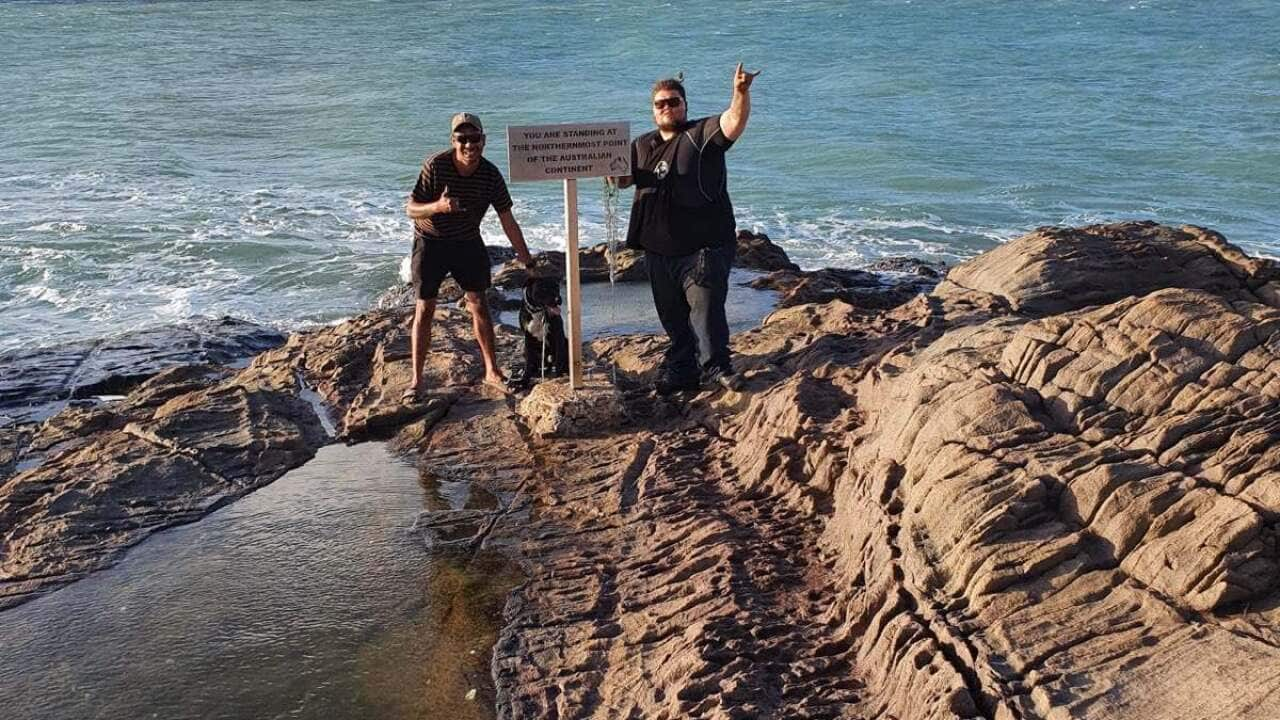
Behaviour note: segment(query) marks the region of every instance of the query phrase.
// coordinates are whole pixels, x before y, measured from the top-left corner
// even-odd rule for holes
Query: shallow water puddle
[[[447,489],[377,443],[323,448],[309,464],[197,523],[165,531],[132,549],[122,562],[52,594],[0,614],[0,698],[6,718],[485,718],[494,716],[489,660],[505,595],[519,580],[510,565],[498,555],[431,552],[413,527],[421,511],[445,505],[474,504],[481,491],[467,489],[463,478],[451,478]]]

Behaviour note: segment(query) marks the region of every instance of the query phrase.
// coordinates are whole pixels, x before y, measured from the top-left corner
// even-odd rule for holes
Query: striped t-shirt
[[[462,209],[456,212],[437,214],[427,218],[414,220],[415,238],[429,239],[433,241],[470,242],[482,243],[479,227],[490,204],[500,214],[511,208],[513,204],[501,173],[493,163],[482,157],[476,170],[469,176],[461,176],[454,163],[451,149],[429,156],[424,162],[418,180],[412,192],[412,199],[417,202],[435,202],[447,188],[449,196],[461,202]]]

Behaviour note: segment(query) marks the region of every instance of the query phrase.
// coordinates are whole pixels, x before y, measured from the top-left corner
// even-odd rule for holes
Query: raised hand
[[[442,213],[450,213],[462,211],[463,207],[461,201],[455,198],[449,196],[449,188],[446,186],[437,201],[437,212]]]
[[[734,75],[734,92],[745,92],[749,89],[753,81],[762,71],[757,71],[753,73],[744,71],[743,64],[738,62]]]

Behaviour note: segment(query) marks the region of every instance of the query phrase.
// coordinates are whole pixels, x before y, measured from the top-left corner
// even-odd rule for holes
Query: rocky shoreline
[[[185,364],[231,364],[282,344],[287,337],[276,330],[233,318],[222,317],[130,332],[99,340],[76,343],[59,347],[0,353],[0,365],[6,369],[0,381],[0,426],[41,421],[71,403],[98,395],[121,395],[164,369]]]
[[[545,437],[534,431],[519,399],[484,390],[466,315],[444,307],[427,373],[433,392],[418,405],[398,402],[408,374],[407,310],[394,304],[331,327],[294,335],[237,370],[219,365],[179,366],[150,377],[119,403],[67,409],[15,436],[0,474],[0,607],[23,601],[111,563],[150,532],[198,517],[305,462],[326,442],[385,437],[425,468],[465,466],[470,481],[501,499],[498,509],[426,512],[416,525],[424,540],[461,550],[500,549],[518,561],[526,578],[508,599],[492,662],[500,717],[1075,718],[1272,718],[1280,715],[1280,560],[1275,523],[1280,516],[1280,270],[1201,228],[1127,223],[1071,229],[1042,228],[946,272],[916,262],[870,278],[853,271],[776,269],[760,281],[784,294],[779,309],[732,341],[745,387],[668,400],[646,390],[664,343],[656,336],[608,337],[591,342],[587,359],[597,382],[617,378],[618,422]],[[518,337],[499,331],[500,353],[514,354]]]

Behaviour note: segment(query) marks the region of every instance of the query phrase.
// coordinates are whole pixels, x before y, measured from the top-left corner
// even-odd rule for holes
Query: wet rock
[[[417,297],[413,285],[398,285],[381,293],[374,301],[374,310],[389,310],[411,308],[415,305]],[[463,290],[452,277],[444,279],[437,295],[437,305],[447,303],[460,308],[466,308]],[[498,313],[519,307],[519,301],[509,298],[497,287],[490,287],[485,290],[485,298],[491,313]]]
[[[648,282],[648,276],[644,252],[630,249],[620,244],[616,249],[616,253],[613,257],[613,282]],[[581,252],[580,267],[583,282],[610,282],[610,257],[607,244],[600,243]]]
[[[523,300],[521,294],[514,294],[509,296],[496,288],[490,288],[487,292],[487,297],[491,311],[496,315],[513,311],[517,311],[523,306]]]
[[[478,547],[483,538],[484,531],[493,523],[496,514],[492,512],[466,509],[430,511],[420,514],[413,526],[414,532],[418,534],[428,549],[451,549],[466,550]]]
[[[374,300],[373,309],[378,310],[389,310],[413,306],[416,300],[416,293],[412,284],[402,283],[381,292]]]
[[[531,268],[527,269],[514,260],[508,262],[495,272],[492,283],[497,287],[511,291],[522,290],[531,272],[542,277],[553,277],[561,279],[565,278],[565,257],[563,252],[557,251],[546,251],[533,254],[533,263]]]
[[[227,364],[250,357],[284,342],[285,336],[273,329],[225,316],[219,319],[201,319],[175,326],[146,329],[95,341],[28,351],[11,351],[0,355],[0,364],[7,369],[0,381],[0,414],[22,421],[41,419],[63,407],[69,399],[122,394],[162,370],[176,365],[206,363]]]
[[[737,235],[738,249],[734,267],[768,271],[785,269],[799,272],[799,267],[790,261],[784,251],[763,234],[756,234],[743,230]],[[579,251],[580,283],[610,282],[610,258],[607,244],[601,243]],[[648,275],[644,252],[619,245],[613,264],[614,282],[648,282]],[[533,272],[540,275],[564,278],[564,252],[550,251],[535,254]],[[523,288],[529,272],[512,260],[495,274],[495,285],[510,290]]]
[[[861,270],[825,268],[817,271],[801,271],[779,270],[752,280],[749,284],[751,288],[772,290],[780,293],[778,307],[787,307],[811,303],[825,303],[837,300],[868,309],[886,309],[898,306],[916,296],[933,288],[940,278],[936,275],[914,275],[907,276],[889,275]]]
[[[103,432],[121,430],[130,422],[144,420],[152,416],[158,407],[174,397],[210,387],[234,374],[234,371],[224,366],[210,365],[186,365],[165,370],[140,384],[126,400],[80,407],[71,406],[54,415],[28,432],[19,457],[23,464],[34,467],[45,459],[89,444]]]
[[[736,267],[767,272],[781,271],[800,272],[800,267],[791,261],[783,249],[772,242],[765,233],[755,233],[742,229],[737,231],[737,252],[734,263]]]
[[[913,257],[893,256],[879,259],[863,268],[872,272],[886,273],[898,273],[916,275],[931,278],[941,278],[947,270],[945,263],[941,262],[932,262]]]
[[[9,427],[0,427],[0,484],[13,473],[28,443],[29,432],[26,428],[11,426]]]
[[[461,390],[477,383],[483,375],[483,365],[471,325],[470,313],[453,307],[437,306],[431,344],[425,363],[424,386],[428,400],[407,403],[402,397],[411,380],[409,332],[412,309],[401,309],[370,312],[329,328],[296,334],[282,347],[257,357],[249,368],[278,377],[298,376],[318,393],[331,410],[341,439],[358,439],[393,430],[397,423],[436,416],[444,410],[432,398],[446,404],[453,402]],[[500,351],[505,356],[515,355],[520,338],[511,330],[499,325],[495,329]]]
[[[116,561],[126,549],[158,529],[192,520],[272,480],[309,459],[327,439],[311,407],[291,392],[295,385],[276,386],[253,373],[220,378],[221,372],[208,373],[198,380],[191,372],[175,371],[156,377],[118,408],[69,409],[45,422],[37,431],[31,444],[45,454],[33,469],[19,471],[0,486],[0,607],[18,603]]]
[[[503,265],[516,257],[515,249],[508,245],[490,245],[486,244],[485,247],[492,266]]]
[[[580,282],[586,283],[610,282],[609,255],[607,245],[602,243],[579,251],[579,262]],[[642,282],[648,279],[643,253],[619,247],[614,270],[616,282]],[[539,276],[563,279],[565,275],[564,253],[557,251],[535,253],[532,272]],[[494,275],[494,285],[509,290],[522,290],[530,272],[516,262],[510,261]]]
[[[282,474],[279,469],[296,467],[314,454],[315,449],[326,442],[327,438],[312,408],[293,393],[273,388],[248,386],[233,382],[179,396],[159,407],[149,421],[131,423],[125,427],[125,432],[154,444],[197,459],[201,466],[221,479],[243,486],[253,486]]]

